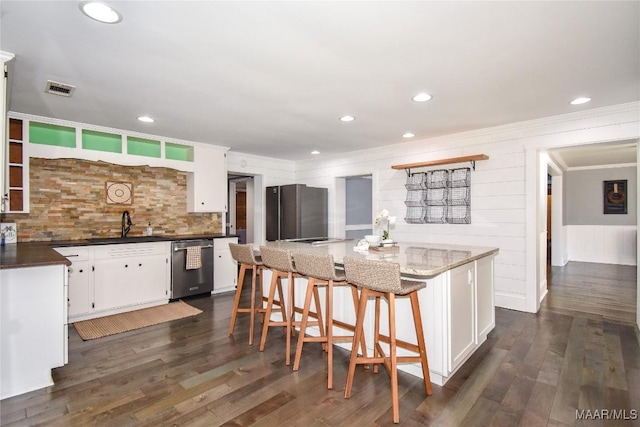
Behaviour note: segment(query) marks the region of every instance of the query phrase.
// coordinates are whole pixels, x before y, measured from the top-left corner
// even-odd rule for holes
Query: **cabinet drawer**
[[[68,258],[72,263],[76,261],[85,261],[89,259],[89,247],[85,246],[81,246],[77,247],[62,247],[54,248],[57,252],[64,256]]]
[[[112,245],[96,246],[93,247],[95,259],[100,259],[119,258],[135,256],[160,255],[164,255],[168,254],[170,246],[170,242],[154,242],[150,243],[115,244]]]

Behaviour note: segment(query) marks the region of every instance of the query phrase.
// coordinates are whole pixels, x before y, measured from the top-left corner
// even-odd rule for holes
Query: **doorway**
[[[238,235],[238,242],[242,244],[254,242],[254,220],[253,216],[254,210],[254,176],[228,174],[229,208],[227,214],[227,218],[226,235]]]
[[[345,189],[345,196],[344,200],[345,206],[345,217],[344,234],[346,238],[356,239],[360,240],[366,235],[373,234],[372,223],[372,175],[362,175],[360,176],[344,177]]]
[[[621,291],[631,279],[627,277],[618,284],[620,293],[610,292],[605,281],[597,283],[598,272],[603,272],[605,278],[618,279],[612,272],[637,271],[637,246],[634,239],[637,233],[637,200],[633,199],[634,207],[630,207],[630,214],[636,221],[631,227],[597,218],[602,218],[602,180],[612,176],[618,177],[625,169],[636,168],[629,180],[638,183],[633,175],[637,175],[637,140],[623,141],[558,148],[547,150],[548,157],[540,153],[541,170],[546,169],[546,209],[539,209],[539,226],[546,223],[547,236],[546,257],[538,257],[539,266],[540,278],[547,284],[539,295],[543,307],[550,308],[573,304],[573,309],[603,316],[611,316],[610,309],[603,301],[616,305],[620,313],[625,312],[627,322],[636,314],[640,316],[640,297],[637,293],[637,280],[633,280],[627,293]],[[573,272],[589,268],[594,269],[588,281],[581,279],[577,282]],[[598,287],[587,290],[587,284]],[[612,241],[619,242],[615,246]]]

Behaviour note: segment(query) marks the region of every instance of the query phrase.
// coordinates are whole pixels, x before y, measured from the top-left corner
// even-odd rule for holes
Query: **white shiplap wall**
[[[497,296],[504,293],[508,298],[522,300],[525,294],[525,231],[524,152],[522,144],[515,140],[477,144],[475,138],[462,136],[458,141],[447,138],[406,143],[353,153],[338,160],[305,162],[298,163],[297,181],[312,185],[328,187],[330,201],[335,193],[336,177],[371,174],[373,178],[374,208],[373,215],[385,208],[398,217],[398,221],[391,231],[392,238],[401,241],[424,241],[482,246],[493,246],[501,248],[495,267]],[[404,203],[406,195],[405,186],[406,172],[391,169],[391,165],[474,154],[488,154],[490,159],[476,162],[476,168],[471,177],[471,204],[472,224],[406,224],[403,219],[407,210]],[[335,205],[330,207],[329,235],[339,235],[341,231],[334,228],[340,219]],[[501,305],[523,307],[523,303],[513,304],[504,301]],[[467,167],[469,163],[446,166],[444,167]]]

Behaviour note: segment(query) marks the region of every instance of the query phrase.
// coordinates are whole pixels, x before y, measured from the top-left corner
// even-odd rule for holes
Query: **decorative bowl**
[[[375,235],[365,235],[365,240],[369,243],[379,243],[381,239],[381,236]]]

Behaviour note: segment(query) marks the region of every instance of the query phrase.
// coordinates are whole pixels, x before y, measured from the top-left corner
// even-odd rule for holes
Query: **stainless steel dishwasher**
[[[213,239],[199,239],[197,240],[182,240],[172,242],[172,246],[171,251],[172,255],[171,286],[171,299],[175,299],[205,293],[210,293],[213,289]],[[200,247],[201,265],[198,269],[187,265],[187,253],[190,248]]]

